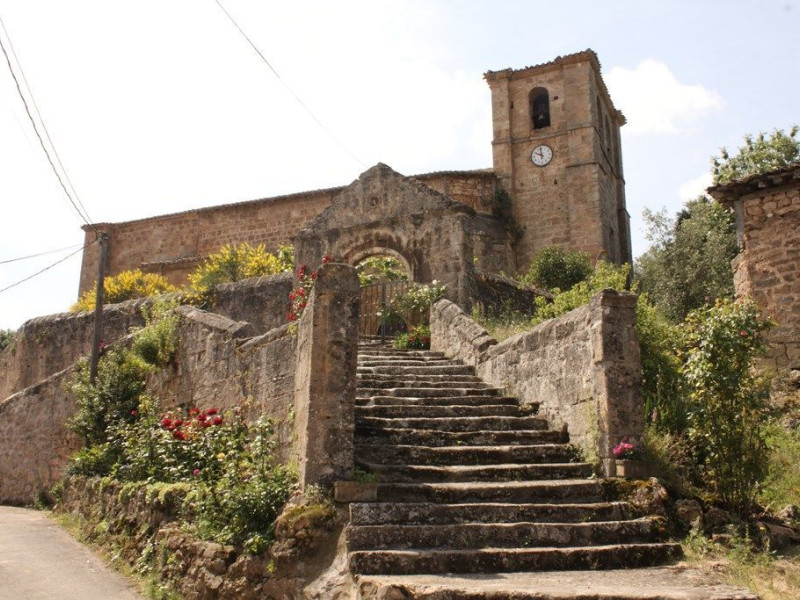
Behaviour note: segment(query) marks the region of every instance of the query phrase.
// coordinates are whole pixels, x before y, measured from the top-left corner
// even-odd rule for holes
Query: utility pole
[[[90,367],[90,382],[94,383],[97,375],[100,345],[102,339],[103,317],[104,286],[105,268],[108,250],[108,234],[104,232],[99,232],[98,237],[100,247],[100,251],[97,282],[96,283],[96,294],[95,315],[93,345],[92,347]]]

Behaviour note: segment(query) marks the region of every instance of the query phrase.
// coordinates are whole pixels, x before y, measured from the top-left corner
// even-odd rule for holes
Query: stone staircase
[[[476,377],[472,368],[429,351],[400,351],[364,344],[359,351],[355,446],[356,465],[378,478],[376,502],[351,502],[347,540],[350,570],[357,575],[393,575],[463,573],[499,573],[552,570],[607,569],[661,564],[680,555],[680,545],[665,542],[660,519],[638,515],[630,505],[606,497],[608,488],[601,479],[592,478],[592,466],[579,460],[565,433],[548,429],[548,423]]]

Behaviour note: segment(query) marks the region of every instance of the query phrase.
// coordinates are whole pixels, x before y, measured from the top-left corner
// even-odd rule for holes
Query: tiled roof
[[[745,178],[707,188],[707,192],[718,201],[723,204],[731,203],[745,195],[765,189],[789,184],[796,181],[800,181],[800,163],[792,165],[761,174],[753,175]]]

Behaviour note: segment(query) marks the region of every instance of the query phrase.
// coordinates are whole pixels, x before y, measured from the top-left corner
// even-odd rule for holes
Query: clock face
[[[545,145],[539,145],[532,151],[531,158],[532,162],[536,165],[541,167],[547,165],[552,159],[553,155],[553,151],[549,146]]]

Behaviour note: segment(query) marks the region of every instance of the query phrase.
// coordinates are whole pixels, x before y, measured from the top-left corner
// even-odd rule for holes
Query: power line
[[[70,246],[56,249],[42,252],[35,254],[0,261],[0,265],[38,257],[53,253],[71,249],[78,247],[75,244]]]
[[[21,89],[19,81],[13,68],[11,62],[9,55],[3,43],[2,37],[0,37],[0,47],[5,57],[7,64],[15,83],[16,88],[25,108],[25,110],[32,124],[37,137],[41,146],[47,157],[49,163],[61,186],[73,207],[85,223],[90,227],[99,235],[98,231],[90,222],[87,215],[84,215],[74,201],[57,169],[40,133],[27,101]],[[3,27],[10,44],[10,39],[1,18],[0,21]]]
[[[272,72],[278,80],[307,113],[333,141],[337,143],[348,155],[365,168],[368,166],[359,158],[342,142],[320,121],[302,100],[288,85],[280,76],[264,55],[238,24],[234,18],[225,8],[219,0],[215,0],[215,2],[259,56]]]
[[[25,278],[5,287],[0,289],[0,293],[4,292],[25,282],[47,271],[68,259],[78,253],[84,250],[91,245],[97,242],[99,238],[92,241],[75,251],[35,273]]]
[[[39,109],[31,88],[23,69],[22,64],[17,55],[12,41],[1,17],[0,18],[0,24],[5,34],[12,55],[22,77],[23,82],[27,90],[35,112],[43,129],[46,138],[54,154],[56,161],[61,169],[66,181],[70,188],[83,212],[90,220],[88,211],[82,202],[74,186],[71,181],[58,152],[52,140],[45,122]]]

